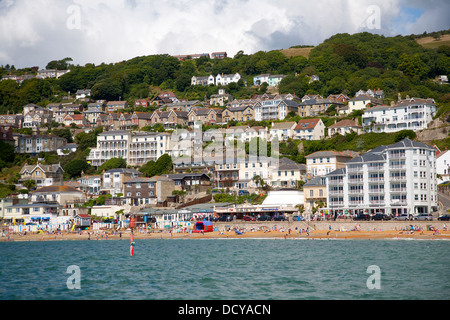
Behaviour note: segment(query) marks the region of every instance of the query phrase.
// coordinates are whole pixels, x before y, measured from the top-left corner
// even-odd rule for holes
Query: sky
[[[140,56],[159,54],[177,55],[226,51],[231,58],[240,50],[249,55],[261,50],[265,51],[288,48],[295,45],[317,45],[337,33],[354,33],[366,31],[387,36],[417,34],[450,29],[450,0],[444,0],[223,0],[0,0],[0,65],[13,65],[17,68],[37,66],[44,69],[49,61],[71,57],[74,64],[84,65],[88,63],[114,63]]]

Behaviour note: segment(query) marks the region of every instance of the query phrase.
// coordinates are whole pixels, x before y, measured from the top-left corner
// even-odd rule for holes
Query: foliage
[[[87,170],[89,166],[89,165],[86,161],[79,159],[74,159],[67,163],[64,167],[64,171],[68,174],[70,178],[80,177],[82,172]]]
[[[143,173],[145,177],[151,177],[159,175],[166,173],[171,172],[173,165],[173,163],[171,157],[167,154],[165,154],[158,158],[156,162],[154,161],[150,161],[139,169],[139,171]]]
[[[102,165],[98,168],[98,172],[108,171],[109,170],[119,168],[125,168],[127,167],[126,160],[122,158],[112,158],[108,160]]]

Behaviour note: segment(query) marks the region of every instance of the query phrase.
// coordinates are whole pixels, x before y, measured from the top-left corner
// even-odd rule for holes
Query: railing
[[[391,188],[390,191],[393,192],[407,192],[407,189],[405,188]]]
[[[407,179],[407,177],[405,176],[390,176],[390,179],[393,180],[398,180],[403,181]]]
[[[369,193],[385,193],[385,189],[383,188],[376,188],[372,189],[369,189]]]
[[[362,189],[351,189],[347,192],[349,192],[349,194],[364,194],[364,190]]]
[[[384,170],[384,166],[369,166],[368,169],[368,171],[382,171]]]

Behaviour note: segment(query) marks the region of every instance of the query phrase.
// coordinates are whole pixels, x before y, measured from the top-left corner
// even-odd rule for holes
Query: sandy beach
[[[234,230],[226,231],[217,231],[206,233],[172,233],[160,230],[153,230],[149,232],[134,231],[134,236],[135,240],[146,239],[246,239],[284,239],[289,240],[302,239],[321,240],[319,239],[340,240],[350,240],[354,239],[379,240],[386,239],[399,240],[403,239],[430,240],[450,240],[450,231],[446,230],[431,231],[421,230],[417,231],[389,230],[375,230],[371,231],[363,230],[345,231],[333,230],[316,230],[307,232],[293,229],[266,230],[267,231],[259,230],[246,230],[241,234],[237,234]],[[95,241],[118,240],[129,240],[131,235],[130,230],[120,231],[84,231],[80,233],[69,233],[65,232],[57,233],[44,233],[8,234],[0,237],[0,242],[15,241],[59,241],[63,240],[70,241],[88,240]]]

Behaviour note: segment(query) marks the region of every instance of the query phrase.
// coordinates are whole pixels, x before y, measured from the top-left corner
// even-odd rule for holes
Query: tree
[[[93,99],[100,100],[102,99],[110,101],[118,100],[120,96],[123,96],[123,86],[118,80],[106,79],[99,82],[92,87],[91,92],[91,96]]]
[[[172,170],[173,165],[172,158],[167,154],[163,154],[156,162],[154,161],[150,161],[139,169],[139,171],[143,173],[145,177],[151,177],[165,173],[171,172]]]
[[[122,158],[113,158],[108,160],[105,163],[99,167],[98,171],[101,172],[104,170],[107,171],[112,169],[121,168],[125,168],[127,167],[126,160],[125,160]]]
[[[36,181],[34,180],[28,179],[30,180],[26,180],[22,182],[22,185],[30,191],[32,188],[36,187]]]
[[[84,160],[79,159],[75,159],[70,161],[64,166],[64,171],[68,174],[70,178],[80,177],[82,172],[86,171],[89,168],[89,164]]]
[[[59,137],[65,138],[69,144],[73,142],[72,134],[70,130],[71,129],[65,128],[61,128],[63,129],[53,129],[52,132],[55,135]]]
[[[73,60],[72,58],[68,57],[67,58],[60,60],[54,60],[48,63],[46,67],[47,70],[52,69],[62,70],[66,70],[69,69],[69,62],[72,62]]]
[[[420,79],[424,78],[431,69],[423,62],[418,54],[412,55],[402,54],[400,58],[400,63],[399,61],[398,69],[402,71],[406,75],[410,77],[416,77]]]

